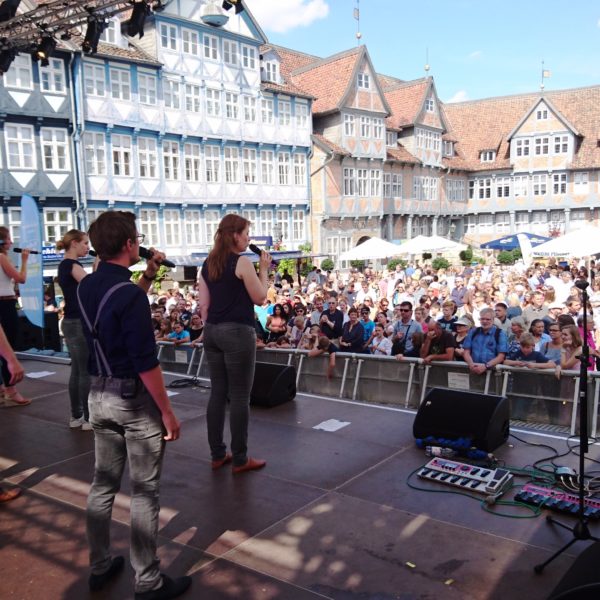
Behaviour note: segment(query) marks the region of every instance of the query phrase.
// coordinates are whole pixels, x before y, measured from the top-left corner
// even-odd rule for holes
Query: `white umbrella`
[[[421,254],[425,252],[434,253],[448,251],[458,251],[466,249],[466,245],[438,236],[426,236],[420,235],[400,245],[401,254]]]
[[[545,256],[584,257],[600,253],[600,228],[592,226],[586,226],[553,239],[533,248],[533,254],[536,256]]]
[[[401,253],[401,246],[392,243],[376,237],[373,237],[355,247],[345,252],[339,256],[339,260],[357,260],[382,259],[397,255]]]

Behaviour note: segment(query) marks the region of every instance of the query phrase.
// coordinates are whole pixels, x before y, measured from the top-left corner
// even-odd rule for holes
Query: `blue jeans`
[[[135,574],[135,592],[140,593],[153,589],[160,582],[159,561],[156,555],[159,511],[159,483],[165,444],[163,437],[165,433],[159,410],[152,398],[140,383],[141,390],[134,399],[122,399],[120,393],[121,379],[93,377],[89,399],[90,420],[95,434],[95,472],[87,503],[87,532],[92,573],[101,574],[107,571],[111,563],[110,542],[110,528],[112,508],[115,495],[119,490],[126,458],[128,462],[131,486],[131,539],[130,558]]]
[[[71,371],[68,388],[71,406],[71,416],[77,420],[83,416],[86,421],[89,421],[88,398],[90,387],[90,378],[88,372],[88,362],[89,350],[80,319],[69,319],[65,318],[62,323],[62,329],[71,359]]]
[[[234,466],[244,465],[247,461],[247,447],[250,395],[254,377],[256,350],[256,335],[254,327],[237,323],[228,323],[214,324],[206,323],[204,331],[204,343],[211,383],[211,393],[207,411],[207,419],[208,439],[213,460],[223,459],[226,453],[226,446],[223,441],[223,435],[227,403],[230,402],[230,418],[231,448]]]

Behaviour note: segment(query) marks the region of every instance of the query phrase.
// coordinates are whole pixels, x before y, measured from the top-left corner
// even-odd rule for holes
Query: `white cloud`
[[[462,102],[468,100],[468,94],[466,90],[459,90],[447,101],[448,103],[457,102]]]
[[[297,27],[308,26],[317,20],[327,18],[330,9],[327,0],[288,0],[275,2],[274,0],[246,0],[247,5],[261,27],[266,30],[278,33],[284,33]]]
[[[468,59],[473,60],[477,60],[482,58],[483,54],[481,50],[477,50],[475,51],[474,51],[468,55]]]

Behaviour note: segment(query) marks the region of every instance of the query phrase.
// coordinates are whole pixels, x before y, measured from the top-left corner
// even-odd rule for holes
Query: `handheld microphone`
[[[12,248],[12,250],[16,253],[22,253],[23,251],[23,249],[16,247]],[[29,253],[32,254],[40,254],[40,252],[36,250],[29,250]]]
[[[139,254],[141,258],[147,259],[151,259],[154,253],[148,249],[144,247],[140,246],[139,249]],[[167,259],[163,259],[160,264],[170,268],[176,268],[176,265],[171,261]],[[96,251],[90,249],[89,254],[91,256],[96,257],[97,255]]]
[[[248,248],[253,252],[259,256],[261,255],[262,251],[257,245],[253,244],[249,244]],[[278,265],[278,261],[272,260],[272,265],[276,266]]]

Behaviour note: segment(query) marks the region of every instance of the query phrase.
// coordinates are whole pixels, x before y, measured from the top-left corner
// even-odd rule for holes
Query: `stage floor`
[[[449,493],[430,493],[409,488],[407,477],[429,459],[415,447],[412,431],[413,412],[305,395],[274,409],[251,409],[250,455],[268,460],[265,470],[234,476],[228,468],[212,473],[206,437],[205,415],[209,392],[204,388],[179,388],[171,399],[182,424],[182,439],[168,445],[162,478],[159,553],[163,570],[172,575],[191,574],[194,585],[183,598],[262,600],[296,600],[330,598],[338,600],[447,599],[544,599],[587,543],[578,542],[539,576],[532,569],[571,538],[569,532],[545,524],[546,510],[537,518],[520,519],[496,516],[483,511],[479,500]],[[18,499],[0,506],[0,598],[31,599],[133,598],[133,578],[130,566],[105,591],[91,595],[87,589],[88,567],[83,513],[93,470],[93,433],[68,429],[67,366],[26,359],[27,373],[53,372],[40,379],[27,378],[21,388],[34,400],[31,406],[0,411],[0,473],[3,480],[24,487],[24,494]],[[531,446],[513,437],[495,454],[508,465],[522,468],[553,453],[547,448]],[[128,555],[129,487],[126,479],[114,507],[113,543],[115,553]],[[562,453],[567,449],[566,440],[558,435],[512,430],[525,441],[552,446]],[[336,432],[314,428],[329,419],[348,423]],[[412,477],[411,483],[450,493],[451,488]],[[556,463],[576,467],[578,458],[572,453]],[[497,507],[506,514],[530,514],[514,507]],[[600,535],[600,525],[593,524],[592,532]],[[590,454],[599,457],[597,445]]]

